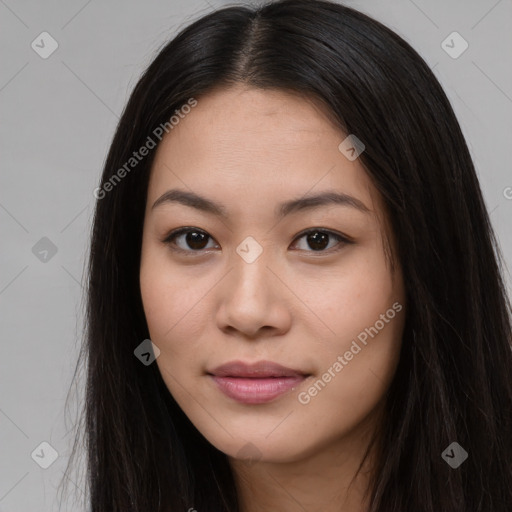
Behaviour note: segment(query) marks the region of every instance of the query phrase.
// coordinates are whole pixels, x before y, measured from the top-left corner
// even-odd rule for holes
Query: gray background
[[[103,3],[97,0],[47,1],[0,0],[0,32],[2,59],[0,82],[2,172],[0,176],[0,231],[1,240],[0,307],[2,334],[0,371],[0,510],[13,512],[52,511],[60,507],[56,490],[69,456],[73,435],[73,419],[81,394],[80,389],[70,405],[71,414],[65,422],[64,403],[73,373],[82,329],[82,286],[89,233],[95,200],[93,195],[118,117],[141,73],[162,43],[193,20],[215,8],[229,4],[218,0],[129,2],[118,0]],[[390,0],[385,2],[362,0],[346,3],[384,22],[408,41],[424,57],[442,83],[457,113],[476,165],[489,211],[509,269],[511,265],[512,174],[510,168],[512,96],[512,0]],[[30,456],[43,440],[51,444],[60,456],[48,469],[42,469]],[[454,31],[458,31],[470,46],[458,59],[448,55],[440,44]],[[44,30],[50,33],[60,46],[45,60],[30,45]],[[57,249],[56,255],[38,253],[48,241],[38,242],[46,236]],[[83,485],[78,474],[72,476],[71,488],[77,487],[78,496]],[[49,452],[44,446],[38,460],[49,459]],[[79,510],[78,506],[62,505],[63,510]]]

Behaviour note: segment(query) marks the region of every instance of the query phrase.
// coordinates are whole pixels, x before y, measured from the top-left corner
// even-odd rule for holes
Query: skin
[[[144,225],[140,279],[142,299],[152,342],[161,350],[156,362],[170,393],[205,438],[227,455],[235,475],[243,512],[264,511],[362,511],[368,504],[363,496],[375,455],[353,479],[371,435],[379,427],[384,395],[396,370],[405,319],[405,291],[399,265],[393,275],[383,249],[386,234],[395,249],[383,201],[358,159],[350,162],[337,148],[346,135],[330,121],[322,105],[291,93],[238,86],[211,91],[164,137],[157,150],[150,177]],[[241,404],[223,394],[205,372],[234,359],[249,362],[267,359],[311,375],[295,389],[268,403],[255,405]],[[404,308],[398,313],[338,372],[306,405],[298,400],[347,350],[364,329],[374,325],[397,301]],[[330,190],[352,195],[368,208],[367,214],[347,205],[330,204],[292,213],[280,220],[274,215],[278,203]],[[172,188],[194,192],[225,206],[226,219],[176,202],[151,207],[160,196]],[[199,251],[182,235],[174,239],[174,245],[187,253],[174,252],[172,243],[162,242],[171,231],[181,227],[193,227],[208,234]],[[301,231],[317,228],[349,237],[353,244],[345,244],[330,236],[324,249],[315,251]],[[264,251],[250,264],[235,251],[247,236],[253,237]],[[253,460],[246,460],[242,454],[250,450]]]

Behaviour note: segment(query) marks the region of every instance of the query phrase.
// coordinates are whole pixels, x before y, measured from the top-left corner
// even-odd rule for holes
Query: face
[[[197,105],[172,128],[159,145],[151,172],[144,223],[140,277],[141,294],[151,339],[161,352],[155,362],[172,396],[195,426],[214,446],[236,460],[247,456],[265,461],[294,461],[350,439],[375,414],[392,379],[398,359],[405,316],[404,289],[399,265],[393,274],[385,255],[386,233],[394,246],[382,200],[358,159],[350,159],[338,147],[347,136],[330,123],[321,106],[291,93],[238,87],[216,91],[198,99]]]

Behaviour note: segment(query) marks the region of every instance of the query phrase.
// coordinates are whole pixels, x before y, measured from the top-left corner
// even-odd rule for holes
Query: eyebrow
[[[356,209],[364,213],[370,213],[370,211],[363,202],[356,198],[347,194],[331,191],[328,191],[314,195],[306,196],[281,203],[276,210],[276,217],[281,218],[297,212],[329,205],[337,205],[351,207]],[[226,208],[222,205],[204,197],[192,192],[176,189],[172,189],[167,191],[155,201],[151,209],[153,210],[162,204],[177,203],[226,219],[228,216]]]

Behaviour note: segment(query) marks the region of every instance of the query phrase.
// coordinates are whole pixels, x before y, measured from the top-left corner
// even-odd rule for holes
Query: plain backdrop
[[[218,0],[121,1],[75,0],[68,1],[0,0],[0,33],[2,64],[0,69],[1,149],[0,200],[1,271],[0,277],[1,352],[0,363],[0,510],[12,512],[43,512],[59,510],[57,489],[71,449],[73,412],[79,402],[78,397],[66,424],[64,402],[71,382],[82,334],[82,287],[96,187],[117,120],[134,85],[161,45],[194,19],[228,3]],[[509,269],[512,261],[512,175],[509,155],[512,139],[512,0],[359,0],[346,3],[380,20],[401,35],[424,57],[442,84],[453,105],[475,161],[484,196]],[[76,475],[70,483],[80,496],[83,486]],[[52,447],[58,457],[46,470],[40,466],[52,461]],[[452,56],[442,44],[449,37]],[[63,503],[62,510],[79,510]],[[465,45],[469,46],[460,56],[454,57]]]

